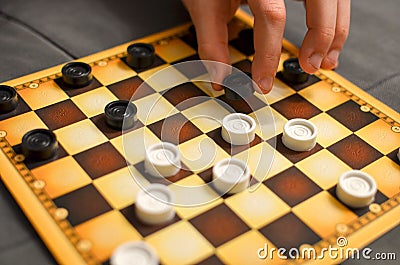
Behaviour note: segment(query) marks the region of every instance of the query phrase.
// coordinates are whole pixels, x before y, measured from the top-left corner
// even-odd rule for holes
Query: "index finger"
[[[338,5],[337,0],[306,0],[306,19],[308,30],[300,49],[299,58],[300,64],[304,71],[311,73],[316,72],[320,67],[323,60],[326,56],[335,36],[336,21],[337,15],[337,7]]]
[[[255,53],[252,68],[252,74],[253,78],[260,88],[262,93],[268,93],[272,88],[273,83],[279,63],[281,52],[284,29],[286,21],[286,12],[284,0],[249,0],[248,3],[254,15],[255,22],[254,29],[254,37]]]

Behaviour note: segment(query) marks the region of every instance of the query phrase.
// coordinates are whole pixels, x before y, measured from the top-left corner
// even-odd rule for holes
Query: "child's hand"
[[[319,68],[330,69],[337,67],[339,54],[348,36],[350,20],[350,0],[305,0],[306,12],[306,19],[308,30],[300,50],[299,58],[301,66],[307,73],[315,73]],[[252,69],[253,78],[261,88],[261,93],[268,93],[271,89],[280,58],[282,40],[286,19],[286,12],[284,0],[247,0],[255,19],[254,37],[255,52]],[[210,1],[198,0],[183,0],[195,25],[201,59],[218,61],[229,64],[228,38],[227,23],[231,20],[240,4],[241,0],[214,0]],[[227,73],[217,69],[208,69],[214,81],[221,83]],[[215,90],[222,87],[214,85]]]

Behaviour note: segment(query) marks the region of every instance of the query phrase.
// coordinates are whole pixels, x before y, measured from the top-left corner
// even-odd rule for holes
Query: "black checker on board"
[[[57,85],[62,89],[64,90],[66,94],[70,97],[76,96],[95,89],[100,87],[103,85],[94,77],[93,76],[93,80],[86,86],[78,88],[69,86],[62,81],[62,78],[58,78],[54,80]]]
[[[289,81],[285,80],[285,78],[283,78],[283,76],[282,72],[278,72],[276,76],[277,78],[283,82],[296,91],[299,91],[316,83],[320,81],[321,81],[321,79],[314,75],[310,75],[308,78],[307,82],[298,84],[299,83],[293,83]]]
[[[23,98],[19,96],[18,99],[18,104],[16,108],[12,111],[6,113],[0,114],[0,121],[5,120],[9,118],[14,117],[27,112],[31,111],[31,109],[23,99]]]

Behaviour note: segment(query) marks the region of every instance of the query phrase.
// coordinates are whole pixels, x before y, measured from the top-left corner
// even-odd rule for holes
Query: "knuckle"
[[[260,9],[261,14],[269,20],[273,21],[274,22],[285,22],[286,20],[286,10],[284,5],[282,4],[267,1],[267,2],[260,3],[259,9]]]
[[[331,27],[324,27],[322,28],[316,29],[317,32],[321,39],[326,40],[332,41],[335,35],[335,29]]]
[[[346,40],[349,34],[349,29],[346,27],[341,27],[336,29],[335,37],[339,39],[344,41],[345,40]]]

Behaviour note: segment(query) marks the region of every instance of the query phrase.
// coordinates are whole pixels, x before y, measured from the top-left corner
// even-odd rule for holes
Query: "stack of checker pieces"
[[[256,251],[267,243],[269,247],[298,248],[305,245],[313,245],[317,250],[334,243],[338,235],[350,236],[366,229],[369,238],[358,237],[354,245],[363,246],[372,237],[379,237],[386,229],[367,230],[366,225],[375,222],[393,226],[398,220],[386,217],[399,209],[400,164],[396,155],[400,144],[398,117],[389,116],[373,107],[377,100],[367,96],[360,98],[328,74],[320,72],[310,77],[306,84],[296,85],[286,83],[278,77],[273,92],[265,97],[256,94],[249,99],[252,108],[243,101],[231,102],[220,92],[211,91],[209,84],[190,82],[180,85],[164,93],[162,83],[146,84],[133,99],[138,109],[139,123],[129,132],[131,139],[138,139],[138,156],[129,157],[128,167],[125,160],[121,132],[106,127],[103,111],[105,104],[118,99],[130,100],[136,89],[152,74],[174,63],[198,59],[194,35],[184,26],[150,39],[155,46],[157,57],[152,67],[135,71],[126,64],[122,47],[101,53],[91,62],[94,81],[87,87],[76,89],[64,88],[58,73],[18,83],[8,82],[18,90],[20,101],[17,110],[9,114],[0,115],[0,146],[9,165],[17,169],[18,176],[33,193],[61,232],[72,245],[75,253],[87,264],[108,264],[115,247],[129,240],[145,240],[157,251],[162,264],[262,264],[266,261],[258,258]],[[179,137],[161,140],[177,143],[184,157],[197,156],[193,152],[205,138],[215,144],[217,161],[229,157],[259,157],[262,152],[275,154],[269,175],[257,175],[257,165],[249,161],[254,185],[259,185],[255,191],[225,196],[208,204],[190,208],[176,207],[176,216],[170,223],[158,226],[148,226],[140,223],[134,213],[135,196],[140,188],[130,174],[149,182],[166,182],[146,175],[143,164],[144,156],[139,147],[142,135],[150,142],[159,142],[163,125],[182,127]],[[200,113],[214,113],[222,117],[230,112],[212,98],[221,99],[238,112],[259,116],[272,111],[277,129],[275,135],[270,135],[258,126],[255,139],[248,148],[232,147],[221,138],[221,126],[190,119]],[[375,201],[370,208],[349,209],[336,198],[335,192],[338,176],[351,169],[361,169],[375,178],[379,189]],[[32,162],[21,156],[20,145],[23,134],[35,128],[48,128],[56,134],[60,146],[56,157],[50,161]],[[311,151],[299,153],[286,149],[281,140],[283,123],[292,118],[310,119],[319,129],[318,143]],[[236,45],[238,32],[248,27],[249,20],[242,15],[230,24],[230,50],[233,66],[250,73],[252,56]],[[183,170],[168,180],[186,186],[200,185],[211,181],[211,166],[200,171],[188,162]],[[58,241],[50,241],[40,220],[30,219],[60,263],[70,258],[59,253],[65,251]],[[178,67],[170,82],[182,83],[196,77]],[[162,94],[159,115],[146,117],[148,106]],[[285,59],[295,56],[293,47],[285,42],[279,71]],[[17,194],[15,185],[23,185],[8,179],[2,171],[2,178],[15,197],[24,195]],[[187,98],[209,96],[208,100],[181,105],[179,109],[174,107]],[[18,200],[22,209],[29,215],[28,205],[23,198]],[[278,264],[285,261],[272,260]]]

